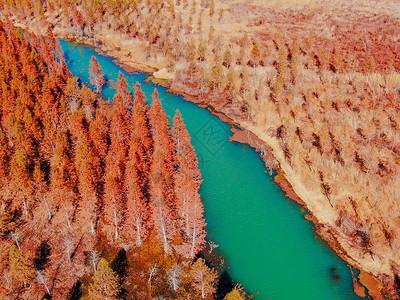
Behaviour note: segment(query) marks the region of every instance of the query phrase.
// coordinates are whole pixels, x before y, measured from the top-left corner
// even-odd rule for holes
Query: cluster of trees
[[[121,73],[116,86],[117,92],[111,104],[85,86],[81,87],[65,66],[59,47],[50,33],[48,38],[27,37],[9,23],[0,23],[0,184],[0,283],[0,297],[22,299],[63,299],[83,297],[87,299],[149,299],[154,298],[185,299],[190,298],[211,299],[216,290],[221,266],[200,257],[199,253],[205,246],[205,223],[199,189],[202,182],[196,155],[181,116],[177,111],[172,130],[155,89],[150,109],[138,83],[133,98]],[[97,61],[93,58],[90,69],[91,80],[100,92],[104,79]],[[243,299],[240,289],[235,289],[228,295]]]
[[[110,30],[123,41],[134,40],[143,53],[136,51],[135,59],[146,63],[168,68],[176,76],[170,83],[174,90],[201,97],[204,101],[233,119],[251,128],[260,136],[267,134],[279,144],[277,163],[293,170],[304,187],[314,195],[320,211],[314,211],[317,218],[321,215],[329,226],[345,242],[341,245],[348,250],[358,249],[359,258],[380,261],[364,267],[374,273],[400,273],[400,233],[398,229],[400,222],[398,195],[400,164],[399,114],[398,110],[399,96],[398,92],[400,63],[394,37],[399,28],[388,16],[374,20],[374,28],[380,28],[378,35],[365,26],[355,26],[349,31],[347,24],[364,21],[365,17],[349,19],[342,19],[343,23],[329,23],[333,11],[318,10],[316,19],[311,11],[307,11],[312,21],[304,26],[282,26],[278,24],[292,24],[294,19],[304,23],[304,15],[292,11],[272,12],[261,5],[252,7],[243,2],[233,4],[225,11],[223,1],[195,1],[121,0],[109,1],[89,0],[73,1],[24,1],[2,0],[4,14],[32,16],[50,26],[57,26],[63,30],[72,30],[76,36],[85,36],[101,43],[103,31]],[[312,32],[319,19],[326,19],[331,28],[325,28],[331,37],[317,36]],[[119,235],[117,228],[124,216],[114,215],[114,235]],[[395,276],[382,276],[385,284],[393,286]],[[255,32],[238,32],[244,23]],[[350,5],[345,7],[355,14],[360,10]],[[165,249],[169,247],[170,239],[164,235]],[[148,185],[154,188],[154,180],[150,175]],[[167,228],[172,224],[164,223],[156,225]],[[160,215],[169,212],[159,210]],[[227,21],[236,24],[227,26]],[[267,21],[265,15],[272,16]],[[168,178],[163,181],[168,186]]]

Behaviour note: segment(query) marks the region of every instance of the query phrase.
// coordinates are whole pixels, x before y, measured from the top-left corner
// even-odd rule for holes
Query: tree
[[[235,287],[232,291],[225,296],[224,300],[244,300],[244,299],[239,291],[238,291]]]
[[[93,282],[89,286],[89,300],[112,300],[117,299],[117,296],[120,290],[118,277],[112,270],[109,266],[108,262],[103,258],[97,263],[97,268],[93,276]]]
[[[75,164],[79,180],[79,189],[82,200],[81,203],[81,216],[85,219],[90,226],[91,233],[94,235],[97,216],[97,207],[96,207],[98,196],[98,191],[101,178],[101,169],[99,156],[95,153],[95,149],[86,135],[85,132],[81,132],[77,138],[75,156]]]
[[[9,256],[10,276],[16,283],[23,284],[24,286],[32,280],[35,276],[35,272],[33,264],[23,253],[20,249],[13,245],[10,249]]]
[[[132,96],[130,92],[128,90],[128,85],[126,81],[126,80],[121,72],[119,72],[118,79],[115,89],[116,89],[118,95],[120,95],[123,100],[123,103],[125,107],[127,107],[131,104],[132,100]]]
[[[175,188],[177,208],[180,219],[181,229],[183,233],[184,243],[179,247],[185,257],[192,258],[201,250],[205,243],[205,221],[203,217],[203,207],[200,196],[199,191],[202,180],[200,172],[198,168],[198,161],[193,147],[191,144],[190,136],[184,125],[183,120],[178,110],[174,118],[174,125],[172,132],[175,140],[176,150],[177,171],[175,173]]]
[[[223,64],[224,66],[229,68],[232,62],[233,57],[232,56],[231,50],[228,48],[226,48],[226,49],[223,56]]]
[[[126,198],[124,186],[125,172],[127,157],[129,147],[130,129],[130,115],[128,109],[128,103],[124,100],[124,96],[123,89],[118,89],[122,94],[117,93],[114,97],[114,102],[110,130],[110,134],[111,144],[106,159],[105,180],[104,193],[105,191],[104,216],[104,231],[106,235],[113,233],[109,240],[116,241],[119,237],[119,233],[124,221],[124,215],[126,211]]]
[[[148,232],[149,206],[148,208],[147,200],[141,189],[140,182],[140,178],[136,166],[136,162],[137,160],[134,153],[129,153],[129,160],[127,164],[126,179],[125,184],[127,192],[127,219],[126,224],[128,227],[128,231],[132,236],[133,234],[136,246],[141,246],[144,239]]]
[[[158,271],[158,263],[154,263],[150,268],[149,276],[148,280],[148,284],[151,285],[151,281],[153,277],[154,276],[155,276]]]
[[[38,283],[43,285],[47,293],[47,294],[51,295],[51,291],[50,291],[47,283],[47,279],[45,275],[42,271],[38,271],[37,274],[36,279],[38,282]]]
[[[199,45],[198,46],[197,52],[198,60],[203,61],[205,60],[206,54],[206,45],[202,42],[204,41],[200,41]]]
[[[221,87],[221,83],[223,74],[223,68],[220,62],[215,62],[215,63],[211,71],[211,79],[209,82],[210,87],[215,91],[215,88],[219,88],[218,89]]]
[[[175,292],[178,289],[181,283],[180,277],[183,275],[183,272],[180,266],[176,262],[171,268],[167,270],[168,281]]]
[[[76,171],[71,157],[72,151],[69,139],[69,134],[65,132],[59,132],[56,137],[53,154],[49,164],[51,169],[50,176],[51,184],[50,189],[53,197],[43,198],[50,216],[57,211],[57,208],[62,207],[64,208],[71,205],[73,198],[73,190],[76,184]],[[65,212],[65,224],[70,228],[70,221],[72,217],[71,213],[67,209]],[[49,217],[50,222],[51,217]]]
[[[216,1],[212,0],[210,2],[209,8],[209,12],[210,16],[213,16],[215,12],[215,2]]]
[[[154,141],[154,149],[153,160],[150,171],[150,204],[152,216],[152,221],[158,236],[161,242],[164,246],[164,250],[168,253],[170,250],[170,244],[177,231],[176,222],[175,209],[174,175],[175,169],[174,167],[175,161],[174,140],[170,134],[169,125],[166,115],[161,105],[157,90],[154,91],[152,105],[150,111],[150,121],[151,129]]]
[[[29,174],[29,167],[30,163],[29,159],[23,150],[17,149],[14,153],[12,157],[10,165],[11,165],[10,169],[11,180],[10,184],[11,186],[11,190],[15,192],[15,197],[13,203],[13,208],[18,209],[22,208],[23,213],[26,218],[30,211],[28,200],[32,191],[31,190],[32,186]]]
[[[131,121],[131,125],[132,129],[130,139],[128,158],[126,169],[125,187],[127,196],[127,223],[130,233],[134,233],[137,246],[141,246],[143,240],[148,233],[150,225],[148,224],[150,211],[148,205],[149,191],[149,177],[152,148],[152,136],[149,128],[148,115],[148,107],[144,100],[144,96],[139,84],[135,84],[135,97]]]
[[[100,94],[102,87],[106,82],[103,74],[101,70],[101,67],[98,62],[96,58],[97,57],[92,56],[89,66],[89,73],[90,83],[96,88],[96,92]]]
[[[204,259],[200,258],[192,265],[190,273],[193,279],[192,285],[193,285],[195,289],[201,293],[201,298],[204,299],[209,295],[213,294],[215,291],[215,280],[218,276],[215,270],[208,267],[205,263]]]
[[[86,117],[88,120],[92,120],[94,116],[95,110],[94,104],[96,103],[96,96],[94,92],[89,88],[84,85],[83,85],[81,89],[80,90],[80,94],[82,101],[82,107]],[[98,106],[100,105],[97,102]]]
[[[149,174],[153,150],[153,139],[150,128],[149,119],[149,109],[147,104],[146,104],[144,95],[138,82],[135,86],[134,101],[132,117],[131,119],[132,123],[132,129],[135,133],[141,148],[142,148],[141,157],[140,171],[143,176],[142,187],[144,191],[148,191],[148,183],[149,179],[144,177]]]
[[[187,42],[185,46],[185,56],[186,60],[190,62],[194,60],[196,55],[196,44],[193,38],[191,38],[190,41]]]
[[[93,146],[96,150],[96,152],[99,156],[101,163],[102,167],[102,171],[103,171],[105,163],[106,156],[108,151],[109,129],[109,121],[108,106],[103,98],[96,98],[97,106],[94,119],[90,122],[89,127],[89,134],[93,143]]]
[[[252,59],[254,64],[252,65],[255,66],[258,64],[258,60],[259,60],[261,54],[258,43],[255,43],[251,51],[251,59]]]

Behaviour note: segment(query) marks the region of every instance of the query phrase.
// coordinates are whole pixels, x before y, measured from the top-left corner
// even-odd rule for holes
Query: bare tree
[[[46,283],[47,281],[46,275],[41,271],[37,271],[37,275],[36,278],[38,282],[44,286],[47,292],[47,294],[51,295],[51,292],[48,287]]]
[[[174,290],[175,291],[178,289],[181,283],[180,278],[182,275],[182,270],[178,263],[176,263],[168,270],[167,271],[168,281]]]
[[[90,251],[89,255],[90,263],[92,264],[94,272],[95,270],[96,272],[96,267],[97,263],[100,259],[100,253],[98,251],[94,250]]]
[[[212,253],[213,250],[219,246],[219,245],[212,241],[208,241],[209,246],[210,248],[209,253]]]
[[[70,261],[72,252],[74,247],[73,238],[70,236],[68,236],[63,239],[63,243],[65,254],[66,255],[68,259],[66,260]]]

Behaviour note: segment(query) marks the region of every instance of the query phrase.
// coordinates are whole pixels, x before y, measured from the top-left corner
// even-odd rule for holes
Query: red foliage
[[[123,105],[124,107],[128,107],[131,104],[132,100],[132,96],[130,92],[128,90],[128,85],[125,78],[124,78],[122,73],[120,72],[119,71],[118,80],[115,88],[116,90],[118,95],[120,95],[123,101]]]
[[[88,221],[85,223],[90,226],[91,233],[95,233],[95,229],[97,213],[97,208],[96,206],[99,195],[99,187],[101,179],[101,174],[102,172],[100,159],[95,150],[86,132],[82,130],[77,138],[75,149],[75,164],[79,180],[79,190],[82,202],[81,207],[81,218]]]
[[[198,191],[201,183],[201,176],[197,168],[197,159],[188,134],[179,115],[175,118],[174,139],[171,134],[168,120],[156,90],[153,96],[153,103],[150,111],[139,83],[135,87],[135,100],[130,113],[132,98],[125,79],[119,74],[113,105],[107,103],[86,87],[81,88],[52,49],[56,43],[51,39],[31,42],[41,48],[39,52],[10,26],[6,30],[0,21],[0,83],[0,243],[1,249],[8,253],[10,247],[21,248],[35,264],[20,272],[21,278],[26,278],[29,284],[13,287],[5,282],[11,272],[7,266],[8,255],[0,255],[0,265],[5,265],[5,275],[1,281],[0,297],[28,299],[43,298],[44,293],[51,293],[54,298],[66,298],[75,282],[95,269],[98,256],[94,246],[104,242],[103,235],[108,237],[107,245],[112,244],[118,247],[144,246],[155,238],[169,255],[175,249],[175,254],[167,257],[194,257],[204,243],[204,228],[203,209]],[[91,78],[100,92],[104,79],[97,61],[92,58],[91,69]],[[166,261],[164,269],[170,268],[172,262]],[[160,246],[152,246],[159,252],[164,255]]]
[[[150,121],[151,129],[154,141],[154,145],[153,160],[150,171],[150,205],[152,213],[152,220],[160,241],[163,245],[166,252],[170,252],[170,245],[177,233],[177,218],[175,208],[175,195],[174,186],[175,158],[174,141],[170,134],[169,125],[166,115],[161,105],[157,90],[154,91],[152,105],[150,111]]]
[[[202,180],[200,172],[198,168],[198,161],[193,147],[190,142],[190,137],[188,132],[185,127],[181,115],[178,110],[174,118],[174,126],[172,130],[176,145],[177,172],[175,174],[175,186],[177,209],[180,219],[181,225],[181,229],[184,233],[183,236],[184,240],[183,244],[177,247],[185,257],[192,258],[201,250],[205,243],[205,238],[206,234],[205,229],[206,224],[203,215],[203,207],[200,196],[199,191]]]
[[[98,62],[96,58],[97,57],[92,56],[89,66],[89,73],[90,83],[96,88],[96,92],[100,94],[102,87],[106,82],[103,74],[101,70],[101,67]]]
[[[150,226],[149,222],[148,191],[149,185],[148,178],[149,174],[152,150],[152,139],[148,122],[148,107],[144,100],[144,96],[139,84],[135,84],[135,98],[131,120],[132,131],[130,138],[130,146],[127,165],[125,182],[127,197],[127,225],[134,237],[135,242],[137,246],[141,245],[143,240],[148,234]]]
[[[104,224],[105,222],[104,231],[109,236],[113,242],[119,238],[119,231],[123,224],[124,220],[124,216],[126,209],[126,199],[124,191],[125,167],[129,144],[130,131],[129,114],[127,105],[124,101],[123,95],[117,93],[114,97],[114,107],[111,118],[110,135],[111,143],[106,160],[106,170],[105,179]]]

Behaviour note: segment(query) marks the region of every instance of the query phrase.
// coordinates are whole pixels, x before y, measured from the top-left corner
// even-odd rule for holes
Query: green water
[[[266,171],[263,162],[254,150],[246,145],[228,142],[230,131],[230,126],[222,122],[207,110],[198,107],[194,104],[184,101],[182,97],[167,93],[165,88],[157,86],[164,108],[171,119],[178,108],[181,112],[198,156],[202,175],[204,180],[201,190],[207,224],[208,237],[219,245],[218,250],[222,253],[229,268],[229,275],[237,282],[242,283],[248,293],[252,294],[256,300],[271,299],[323,299],[360,299],[352,290],[352,279],[349,267],[325,243],[315,236],[312,223],[306,220],[300,206],[288,199]],[[147,75],[142,73],[128,73],[113,63],[112,59],[98,55],[90,48],[60,41],[66,57],[67,63],[72,73],[88,85],[88,67],[91,56],[96,56],[109,82],[103,91],[104,97],[112,98],[115,92],[110,88],[120,72],[124,74],[131,88],[138,81],[148,98],[153,92],[155,85],[144,81]]]

